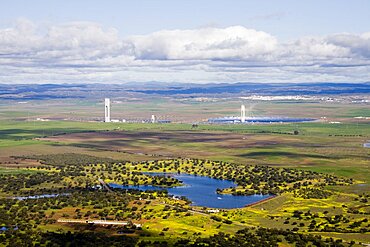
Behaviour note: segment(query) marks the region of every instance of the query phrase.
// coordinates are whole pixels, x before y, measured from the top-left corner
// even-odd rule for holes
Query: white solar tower
[[[151,118],[151,123],[156,123],[156,119],[155,115],[152,115]]]
[[[246,119],[246,112],[245,105],[241,105],[241,123],[245,123]]]
[[[110,115],[110,100],[109,98],[105,98],[105,122],[111,122]]]

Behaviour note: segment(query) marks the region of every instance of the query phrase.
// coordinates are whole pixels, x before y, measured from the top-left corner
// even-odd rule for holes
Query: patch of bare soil
[[[9,157],[0,157],[0,167],[7,168],[22,168],[34,166],[41,166],[42,164],[36,160],[19,158]]]

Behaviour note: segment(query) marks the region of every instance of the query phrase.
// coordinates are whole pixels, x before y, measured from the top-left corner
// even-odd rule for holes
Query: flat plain
[[[201,122],[206,118],[238,114],[239,100],[220,100],[200,102],[189,99],[180,101],[173,98],[161,100],[154,98],[141,101],[129,101],[113,107],[118,118],[139,119],[134,123],[106,123],[95,121],[102,113],[100,103],[73,101],[67,103],[57,100],[45,101],[47,108],[40,106],[40,102],[33,101],[29,104],[19,104],[9,108],[6,102],[1,103],[0,138],[0,173],[3,178],[28,181],[35,174],[41,174],[40,181],[19,187],[14,181],[13,189],[3,186],[1,190],[2,201],[13,195],[36,194],[66,190],[74,196],[66,197],[37,199],[43,205],[35,206],[35,202],[27,202],[25,206],[15,202],[12,208],[39,207],[37,219],[27,221],[32,214],[12,223],[19,225],[30,225],[42,232],[53,230],[60,231],[105,233],[109,236],[123,235],[145,241],[173,244],[179,239],[195,240],[212,236],[221,232],[233,235],[239,230],[254,227],[277,228],[305,234],[316,234],[325,238],[342,239],[343,243],[350,245],[352,240],[357,245],[370,242],[369,228],[370,150],[362,145],[370,139],[370,125],[368,120],[358,117],[370,115],[368,105],[364,104],[321,102],[249,102],[251,116],[264,116],[312,117],[318,120],[310,123],[239,124],[215,125]],[[305,189],[288,184],[286,188],[291,188],[264,202],[242,208],[209,213],[203,207],[192,207],[184,201],[168,198],[156,192],[124,195],[119,192],[104,199],[108,192],[79,192],[77,189],[99,184],[98,178],[103,177],[106,182],[125,180],[141,184],[151,180],[134,174],[139,171],[146,171],[146,164],[157,161],[168,162],[167,172],[180,159],[190,158],[213,162],[223,162],[241,167],[256,166],[267,166],[276,169],[297,169],[342,179],[352,179],[347,185],[324,183],[319,189],[328,193],[318,195],[315,185],[320,179],[306,180],[314,183]],[[143,226],[138,230],[68,224],[56,222],[61,218],[129,220]],[[165,124],[139,123],[153,112],[164,119],[173,117],[175,123]],[[197,174],[206,174],[203,168],[197,168],[196,163],[192,166]],[[279,246],[295,246],[284,238]],[[9,219],[2,218],[1,225],[9,227]],[[242,192],[247,188],[237,185],[235,192]],[[123,166],[107,165],[111,162],[122,162]],[[154,171],[163,171],[163,167],[153,167]],[[206,163],[206,169],[212,170],[213,165]],[[55,174],[64,174],[61,181]],[[123,168],[130,173],[118,173]],[[71,160],[65,161],[64,156],[70,156]],[[37,116],[46,121],[36,121]],[[92,160],[97,160],[96,164],[91,164]],[[95,193],[95,199],[89,193]],[[83,196],[87,201],[80,201]],[[187,169],[180,165],[179,169]]]

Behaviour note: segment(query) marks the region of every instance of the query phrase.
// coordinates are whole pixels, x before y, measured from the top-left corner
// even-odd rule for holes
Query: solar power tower
[[[110,100],[109,98],[105,98],[105,120],[103,121],[107,122],[111,122],[110,115]]]
[[[246,112],[245,105],[241,105],[241,121],[243,124],[246,120]]]

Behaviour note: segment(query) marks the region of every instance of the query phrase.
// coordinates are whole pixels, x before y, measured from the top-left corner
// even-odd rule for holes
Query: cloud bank
[[[116,29],[102,26],[96,23],[84,22],[75,22],[56,25],[37,24],[25,19],[20,19],[11,27],[0,29],[0,83],[92,83],[120,83],[136,81],[197,82],[235,82],[240,81],[263,82],[293,82],[348,81],[353,82],[370,81],[370,32],[361,34],[342,33],[329,35],[322,37],[303,37],[295,41],[283,43],[270,34],[241,26],[234,26],[223,28],[209,27],[185,30],[163,30],[145,35],[137,35],[126,37],[120,37]]]

